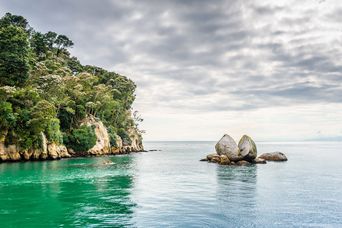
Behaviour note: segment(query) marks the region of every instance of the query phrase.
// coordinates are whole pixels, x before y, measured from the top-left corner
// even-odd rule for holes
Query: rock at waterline
[[[251,162],[254,164],[266,164],[267,163],[265,159],[260,158],[256,158]]]
[[[219,164],[222,165],[229,165],[230,163],[230,162],[229,158],[225,155],[220,155],[220,160]]]
[[[235,142],[233,138],[226,134],[219,140],[219,142],[215,145],[216,153],[209,154],[206,158],[201,159],[200,161],[207,161],[213,163],[217,163],[223,165],[238,165],[240,166],[252,164],[266,164],[266,161],[287,161],[287,157],[281,152],[265,153],[257,157],[257,148],[255,142],[249,136],[245,135],[241,138],[238,145]]]
[[[248,163],[250,162],[243,160],[241,160],[235,163],[235,164],[239,166],[249,165],[252,163]]]
[[[218,154],[214,153],[207,155],[206,159],[209,161],[211,161],[213,157],[218,156],[220,156]]]
[[[215,144],[215,149],[218,155],[225,155],[232,161],[237,161],[242,159],[242,157],[239,152],[239,149],[236,143],[232,137],[226,134],[217,142],[216,146]]]
[[[240,151],[240,156],[244,157],[243,158],[243,160],[249,161],[253,161],[257,156],[257,148],[255,142],[249,136],[245,135],[239,140],[238,147]]]
[[[200,160],[201,161],[207,161],[213,163],[217,163],[223,165],[228,165],[230,164],[230,160],[229,159],[226,155],[210,154],[205,158]]]
[[[210,158],[209,162],[216,163],[220,163],[221,160],[220,155],[215,155],[211,157]]]
[[[281,152],[273,152],[269,153],[264,153],[257,157],[260,159],[263,159],[269,161],[286,161],[288,160],[286,156]]]

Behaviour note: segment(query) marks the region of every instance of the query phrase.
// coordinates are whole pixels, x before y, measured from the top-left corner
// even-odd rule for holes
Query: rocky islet
[[[276,152],[264,153],[259,156],[257,154],[257,148],[256,144],[251,137],[244,134],[237,145],[234,140],[230,135],[226,134],[216,143],[215,147],[216,153],[213,153],[206,156],[207,157],[200,160],[201,161],[207,161],[213,163],[217,163],[221,165],[241,165],[239,166],[254,164],[265,164],[269,161],[277,161],[281,162],[283,161],[287,161],[287,158],[285,154],[281,152]]]

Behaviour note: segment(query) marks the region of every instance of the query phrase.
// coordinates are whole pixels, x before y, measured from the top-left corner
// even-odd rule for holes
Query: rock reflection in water
[[[224,214],[231,225],[236,224],[252,225],[252,223],[256,218],[255,208],[256,210],[256,201],[257,165],[251,165],[249,166],[242,166],[238,167],[234,166],[218,166],[217,169],[217,200],[219,209]]]

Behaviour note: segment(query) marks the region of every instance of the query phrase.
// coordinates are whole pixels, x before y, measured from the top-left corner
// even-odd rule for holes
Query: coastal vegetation
[[[0,20],[0,142],[6,146],[15,145],[23,152],[33,148],[41,148],[44,140],[71,148],[75,153],[87,151],[95,145],[97,140],[94,126],[84,124],[85,119],[91,117],[101,121],[106,127],[110,140],[110,147],[118,147],[118,138],[128,145],[132,143],[130,136],[132,129],[138,133],[141,140],[141,134],[137,128],[139,119],[135,118],[131,113],[132,105],[135,99],[136,84],[128,78],[115,72],[111,72],[96,66],[82,65],[79,60],[68,51],[74,44],[67,36],[50,31],[46,33],[42,33],[33,29],[24,17],[7,13]]]

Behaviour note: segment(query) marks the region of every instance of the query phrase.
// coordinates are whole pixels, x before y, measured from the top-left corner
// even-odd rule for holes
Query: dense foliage
[[[82,125],[78,129],[74,129],[69,133],[71,134],[65,134],[64,139],[64,141],[65,145],[72,149],[76,152],[82,152],[87,151],[93,147],[96,143],[96,136],[92,127],[84,125]]]
[[[0,138],[6,138],[5,144],[17,144],[26,149],[33,147],[39,147],[42,133],[46,135],[48,140],[57,143],[62,143],[64,138],[66,144],[76,151],[84,151],[90,148],[94,143],[94,132],[92,128],[80,126],[81,121],[89,115],[97,117],[108,127],[112,145],[115,146],[115,139],[119,135],[125,140],[129,140],[127,133],[128,128],[137,127],[130,113],[131,106],[135,98],[134,94],[136,86],[133,81],[122,75],[94,66],[83,66],[76,57],[71,56],[67,48],[73,47],[73,42],[67,37],[54,32],[40,33],[31,28],[25,18],[7,13],[0,21]]]

